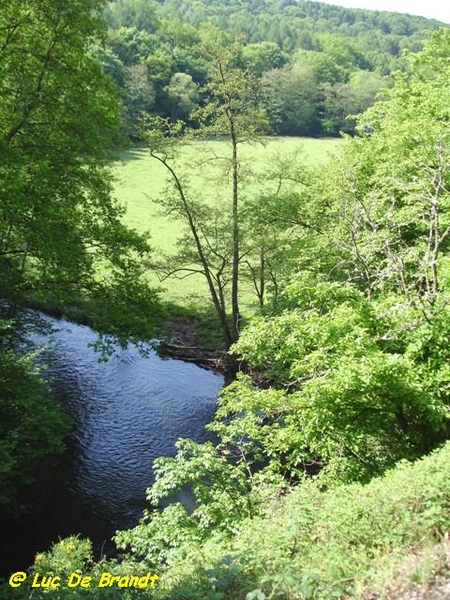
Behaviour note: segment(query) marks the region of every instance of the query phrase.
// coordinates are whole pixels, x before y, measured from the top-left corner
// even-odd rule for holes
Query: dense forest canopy
[[[232,39],[239,39],[242,49],[238,59],[240,68],[257,76],[264,91],[263,108],[267,111],[272,132],[284,135],[311,135],[338,134],[341,130],[353,133],[355,121],[346,118],[359,113],[371,105],[380,91],[391,85],[391,74],[396,70],[406,68],[403,51],[417,51],[421,48],[426,31],[438,29],[440,23],[423,18],[393,13],[347,9],[309,0],[278,1],[182,2],[176,1],[119,0],[109,2],[106,15],[110,28],[106,49],[99,52],[105,71],[112,75],[123,91],[123,123],[128,134],[136,136],[137,121],[142,113],[184,120],[193,126],[198,122],[194,111],[208,101],[202,89],[208,78],[208,67],[200,48],[201,30],[208,24],[218,28]]]

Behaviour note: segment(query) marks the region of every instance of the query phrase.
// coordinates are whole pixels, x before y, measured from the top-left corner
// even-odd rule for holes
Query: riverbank
[[[44,375],[51,384],[51,400],[60,404],[74,424],[70,434],[68,459],[57,471],[46,487],[51,502],[23,519],[24,528],[20,518],[7,530],[3,531],[1,557],[5,558],[4,569],[25,571],[36,552],[46,550],[61,537],[79,534],[93,539],[96,560],[100,558],[100,548],[105,548],[116,530],[136,525],[146,506],[146,489],[154,482],[153,463],[158,456],[174,456],[177,438],[186,437],[202,441],[209,439],[205,426],[214,416],[217,397],[224,379],[212,372],[181,361],[160,359],[150,347],[142,354],[133,344],[126,347],[117,346],[108,361],[102,361],[93,346],[97,336],[89,327],[43,314],[33,314],[30,308],[25,313],[30,322],[42,321],[43,327],[28,332],[27,351],[38,352],[40,362],[45,366]],[[35,500],[37,488],[32,484],[28,489],[28,498]]]
[[[169,303],[164,306],[164,317],[149,341],[161,357],[172,358],[191,363],[204,368],[210,369],[219,374],[226,374],[230,369],[232,361],[226,352],[221,338],[220,325],[214,312],[205,304],[186,307],[173,303]],[[67,306],[46,303],[35,300],[27,301],[26,308],[39,311],[49,316],[59,319],[63,319],[95,329],[96,323],[95,316],[95,307],[85,300],[80,299]]]
[[[181,551],[173,555],[170,563],[152,564],[153,571],[159,574],[158,585],[151,591],[151,598],[158,600],[180,599],[191,600],[219,598],[225,600],[267,600],[275,595],[286,600],[450,600],[450,482],[448,475],[450,464],[450,443],[413,463],[403,461],[385,474],[366,484],[347,484],[323,491],[317,483],[310,480],[281,494],[268,495],[260,513],[242,521],[233,536],[217,533],[208,540],[187,538]],[[120,556],[119,562],[110,563],[103,561],[91,564],[88,544],[74,538],[58,543],[52,551],[40,555],[38,570],[63,574],[79,569],[97,581],[99,573],[109,570],[120,576],[150,570],[150,564],[131,553]],[[51,600],[65,600],[68,590],[63,588],[49,592]],[[90,591],[90,598],[101,600],[103,592],[94,587]],[[146,598],[150,595],[141,590],[138,594]],[[11,599],[21,597],[12,590]],[[79,554],[83,545],[87,548],[85,554]]]

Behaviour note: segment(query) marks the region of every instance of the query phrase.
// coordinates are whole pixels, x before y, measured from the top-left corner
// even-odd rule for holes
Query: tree
[[[103,36],[103,0],[74,0],[69,3],[58,0],[0,0],[0,297],[8,302],[7,307],[13,318],[15,305],[32,301],[63,310],[78,303],[88,307],[94,325],[125,340],[132,334],[141,339],[151,334],[161,311],[156,296],[146,285],[138,258],[146,258],[149,248],[146,240],[122,224],[123,208],[113,199],[111,179],[104,162],[117,136],[117,95],[111,79],[102,75],[101,66],[89,51]],[[22,483],[32,483],[32,473],[42,466],[39,461],[61,451],[64,432],[63,419],[55,404],[50,402],[31,358],[19,358],[9,343],[14,322],[10,320],[9,326],[0,332],[0,391],[2,478],[3,490],[10,501]]]
[[[168,96],[171,109],[171,119],[173,122],[179,119],[187,120],[194,109],[196,108],[198,100],[198,87],[189,74],[176,72],[171,78],[166,90]]]
[[[225,345],[227,349],[238,338],[240,326],[239,293],[241,254],[241,217],[240,212],[241,182],[239,152],[239,145],[255,136],[265,126],[264,115],[260,108],[256,80],[233,66],[241,48],[236,44],[227,45],[225,39],[219,44],[215,38],[220,34],[214,29],[204,32],[204,54],[209,60],[210,67],[209,80],[200,93],[207,100],[203,108],[195,115],[202,125],[197,135],[225,135],[229,141],[230,157],[211,156],[211,159],[221,162],[229,176],[230,199],[221,199],[221,206],[215,210],[203,202],[192,198],[184,177],[178,172],[173,162],[174,144],[180,143],[181,123],[172,125],[159,118],[147,120],[147,125],[142,137],[149,147],[151,155],[166,167],[174,184],[176,192],[175,196],[170,195],[163,201],[168,212],[184,219],[191,235],[183,240],[182,249],[178,257],[180,264],[169,270],[171,274],[181,271],[200,272],[206,279],[210,295],[221,324]],[[200,266],[192,267],[193,262]],[[227,319],[230,312],[231,322]]]
[[[123,107],[122,125],[127,133],[132,139],[136,139],[138,135],[137,130],[139,126],[139,121],[142,115],[151,111],[155,102],[155,90],[153,84],[149,81],[147,65],[140,63],[126,68],[125,73]]]
[[[227,47],[214,41],[214,36],[218,34],[212,30],[205,35],[205,49],[211,61],[211,75],[205,91],[209,92],[209,100],[203,112],[207,131],[227,135],[231,148],[230,168],[231,176],[231,206],[232,240],[231,297],[231,341],[237,341],[240,325],[239,295],[240,245],[241,238],[239,209],[240,189],[240,167],[238,150],[239,144],[250,139],[267,127],[264,114],[260,107],[257,84],[251,76],[234,67],[234,63],[239,53],[239,45],[235,43]]]
[[[347,83],[339,83],[332,85],[325,83],[322,88],[323,92],[323,111],[321,117],[323,129],[328,133],[335,135],[341,132],[355,134],[356,116],[363,112],[374,104],[378,94],[388,86],[387,78],[380,75],[378,73],[360,70],[353,73]]]
[[[242,232],[242,278],[251,282],[261,310],[265,308],[269,297],[272,305],[277,305],[278,295],[284,282],[292,273],[292,265],[298,263],[298,254],[303,252],[300,247],[305,237],[305,232],[320,231],[316,223],[309,222],[305,191],[310,183],[311,169],[300,163],[301,148],[290,154],[280,152],[272,155],[268,160],[269,165],[263,175],[258,177],[259,183],[263,185],[261,192],[245,199],[241,210]]]
[[[120,26],[129,27],[133,27],[151,33],[158,28],[159,21],[156,15],[156,4],[148,0],[115,0],[108,2],[105,6],[105,14],[108,22],[112,27],[119,28]]]
[[[225,347],[229,348],[233,342],[233,335],[228,316],[227,288],[230,282],[230,270],[232,246],[229,233],[232,230],[229,215],[222,210],[212,207],[208,203],[197,198],[197,194],[190,189],[185,173],[181,171],[175,160],[180,143],[186,139],[181,135],[182,127],[181,121],[174,124],[159,117],[145,118],[145,129],[141,135],[148,147],[151,155],[167,169],[172,184],[160,200],[166,215],[184,221],[187,227],[186,235],[178,242],[179,252],[173,256],[164,256],[162,262],[156,265],[163,278],[174,276],[184,277],[195,274],[201,274],[205,279],[212,302],[220,323]]]
[[[263,73],[272,69],[279,69],[285,65],[288,57],[279,47],[275,42],[262,42],[260,43],[255,43],[244,46],[242,50],[242,57],[241,59],[243,68],[248,70],[257,77],[260,77]]]
[[[346,254],[347,276],[357,280],[372,295],[387,289],[400,293],[411,302],[421,307],[430,319],[435,311],[438,297],[445,303],[444,287],[449,230],[449,157],[447,91],[444,81],[448,75],[447,61],[442,56],[448,49],[447,34],[443,33],[432,38],[427,49],[412,61],[412,73],[408,76],[399,76],[388,101],[378,103],[361,117],[361,137],[349,145],[343,164],[337,161],[335,174],[329,174],[341,199],[337,204],[335,240]]]
[[[108,45],[125,66],[136,65],[144,61],[157,48],[158,44],[157,38],[153,35],[144,30],[140,30],[135,27],[121,27],[117,30],[112,30],[109,34]]]
[[[107,293],[112,307],[118,280],[135,285],[140,279],[139,267],[134,258],[147,252],[148,246],[144,239],[125,227],[121,219],[124,209],[111,197],[111,180],[103,161],[107,151],[117,138],[117,98],[113,82],[101,73],[100,64],[89,54],[89,48],[103,33],[101,14],[105,4],[99,0],[76,0],[67,7],[56,0],[39,0],[31,4],[20,2],[2,2],[0,18],[0,71],[0,143],[2,182],[0,193],[0,225],[1,293],[4,298],[38,298],[49,303],[64,304],[80,293],[99,298]],[[147,291],[149,306],[156,307],[154,295]],[[100,263],[105,277],[98,277]]]
[[[296,62],[281,69],[274,69],[265,73],[262,79],[262,84],[264,91],[264,101],[270,124],[279,135],[311,135],[316,133],[319,127],[317,110],[318,92],[318,83],[316,73],[310,65]]]

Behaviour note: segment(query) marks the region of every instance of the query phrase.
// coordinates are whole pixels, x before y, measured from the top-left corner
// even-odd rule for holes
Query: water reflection
[[[46,372],[55,393],[62,401],[75,423],[67,472],[63,473],[66,497],[60,503],[54,518],[64,524],[64,535],[68,531],[81,532],[95,538],[134,524],[140,516],[145,499],[145,489],[153,482],[152,463],[157,456],[174,454],[174,443],[180,437],[190,437],[197,440],[205,439],[204,425],[213,418],[217,395],[223,382],[222,377],[194,365],[171,359],[160,359],[151,349],[148,357],[143,357],[133,345],[125,349],[117,348],[116,355],[106,362],[100,362],[98,354],[89,345],[95,341],[96,335],[90,328],[65,321],[43,316],[44,323],[52,326],[53,331],[29,334],[28,339],[32,346],[44,348],[40,359],[46,366]]]

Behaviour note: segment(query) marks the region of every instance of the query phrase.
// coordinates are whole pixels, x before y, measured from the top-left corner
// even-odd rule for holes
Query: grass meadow
[[[182,222],[164,216],[158,200],[168,191],[168,174],[163,165],[149,155],[145,148],[134,148],[124,151],[113,167],[116,182],[115,193],[120,202],[126,206],[126,222],[140,231],[149,231],[152,246],[159,255],[173,253],[184,226]],[[337,152],[342,140],[334,138],[322,139],[300,138],[271,138],[265,142],[249,143],[240,146],[241,181],[241,192],[248,195],[276,189],[276,182],[268,180],[268,174],[278,163],[285,163],[295,157],[301,164],[315,164],[326,161]],[[227,170],[230,148],[227,141],[216,140],[212,141],[196,141],[182,145],[176,158],[178,172],[188,178],[190,190],[208,203],[218,202],[225,207],[231,202],[231,188]],[[202,277],[197,275],[182,279],[170,278],[161,283],[155,273],[149,273],[150,282],[165,289],[163,295],[166,300],[182,306],[188,306],[205,304],[207,289]],[[245,297],[244,305],[251,306],[251,297]]]

